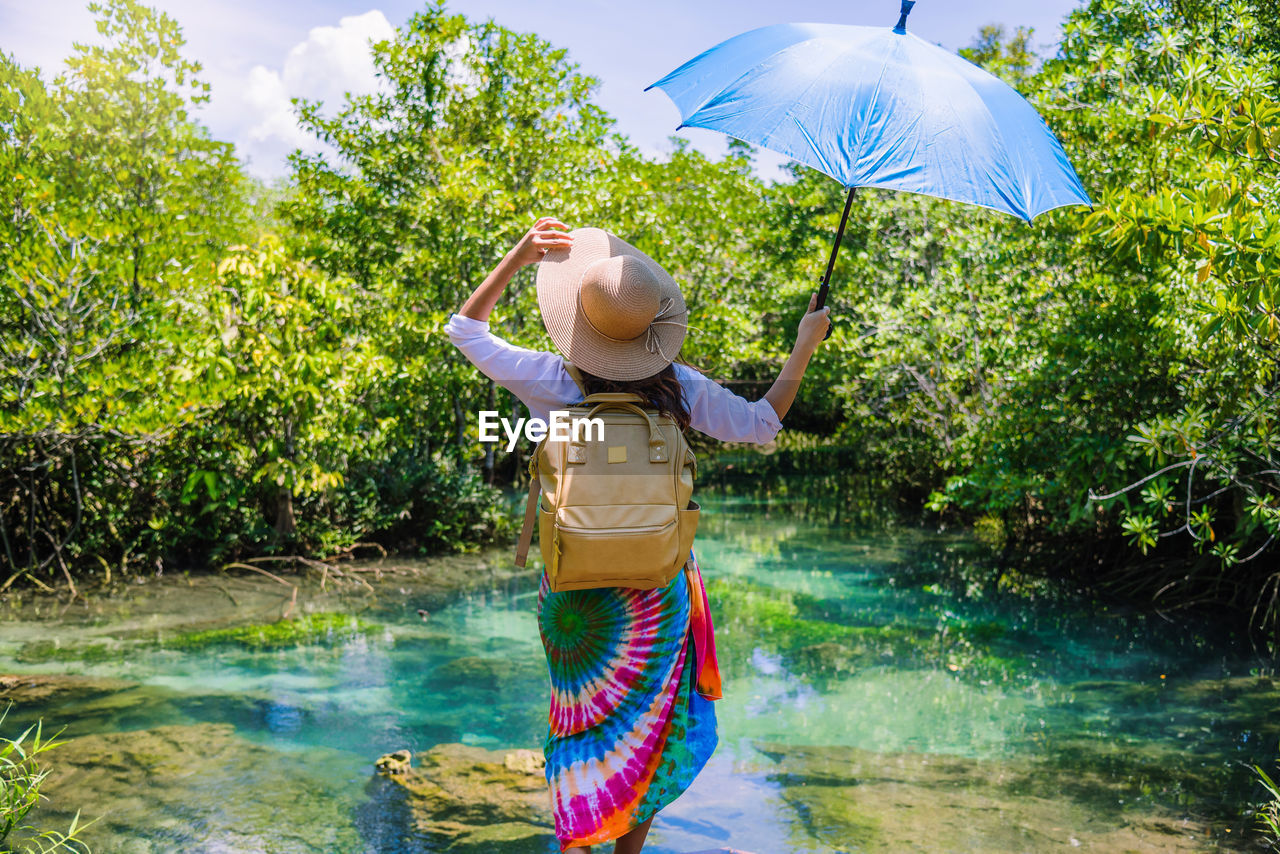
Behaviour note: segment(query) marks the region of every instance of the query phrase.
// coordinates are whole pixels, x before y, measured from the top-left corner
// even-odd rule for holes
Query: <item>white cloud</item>
[[[285,156],[297,147],[312,153],[326,148],[298,125],[290,98],[299,96],[324,102],[324,113],[331,114],[343,103],[346,94],[359,95],[376,91],[381,83],[375,74],[369,42],[392,38],[395,30],[381,11],[373,10],[361,15],[342,17],[337,26],[322,26],[311,29],[306,40],[292,46],[279,69],[256,64],[235,88],[242,112],[235,138],[240,155],[248,161],[250,171],[265,179],[286,172]]]
[[[293,47],[285,61],[282,78],[287,89],[294,94],[304,94],[314,98],[323,98],[327,102],[340,100],[346,90],[372,91],[377,83],[369,42],[392,38],[395,31],[381,11],[373,10],[362,15],[342,17],[337,27],[325,26],[312,28],[306,41]]]
[[[311,138],[299,127],[291,110],[289,96],[278,72],[259,65],[249,72],[247,84],[243,91],[243,98],[257,122],[244,133],[248,140],[256,144],[284,143],[291,147],[305,146]]]

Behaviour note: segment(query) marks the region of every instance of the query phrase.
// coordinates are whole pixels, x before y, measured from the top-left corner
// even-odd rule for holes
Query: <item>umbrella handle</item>
[[[820,280],[820,285],[817,309],[824,307],[825,299],[828,288],[828,283],[824,280]],[[828,317],[828,328],[822,339],[827,340],[832,334],[834,328],[834,324]]]
[[[851,187],[847,196],[841,219],[825,273],[820,281],[818,296],[815,308],[820,309],[825,306],[832,274],[851,208],[856,192],[857,187]],[[830,336],[835,324],[829,324],[824,340]]]

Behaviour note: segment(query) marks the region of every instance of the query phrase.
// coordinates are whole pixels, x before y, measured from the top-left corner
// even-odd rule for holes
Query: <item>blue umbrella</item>
[[[968,61],[905,31],[913,0],[903,0],[899,24],[894,29],[830,24],[781,24],[748,31],[707,50],[645,89],[662,88],[680,110],[682,127],[709,128],[777,152],[831,176],[850,189],[819,295],[818,306],[825,305],[829,282],[856,188],[872,187],[909,191],[980,205],[1031,220],[1040,213],[1063,205],[1093,205],[1060,145],[1037,112],[1009,85]]]

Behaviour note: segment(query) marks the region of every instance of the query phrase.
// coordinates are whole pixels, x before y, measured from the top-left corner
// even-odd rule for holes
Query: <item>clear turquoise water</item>
[[[648,852],[671,854],[730,845],[756,852],[866,850],[837,824],[816,825],[793,774],[777,774],[759,747],[781,744],[853,748],[880,754],[940,754],[982,761],[992,774],[1014,763],[1050,779],[1107,781],[1073,793],[1076,804],[1121,827],[1132,810],[1193,817],[1212,827],[1202,850],[1229,848],[1246,823],[1231,818],[1258,795],[1247,764],[1275,761],[1280,713],[1274,690],[1250,687],[1260,664],[1210,625],[1181,624],[1116,609],[1026,583],[997,585],[981,570],[984,551],[967,537],[850,517],[794,480],[770,501],[707,492],[697,548],[708,582],[756,592],[749,609],[735,595],[712,596],[726,697],[717,703],[722,745],[693,788],[656,820]],[[86,660],[15,661],[37,626],[6,623],[0,636],[0,672],[68,672],[115,677],[136,684],[114,697],[62,701],[10,711],[6,734],[41,716],[73,736],[203,722],[230,723],[237,738],[268,749],[248,767],[198,767],[177,821],[142,796],[98,843],[100,851],[390,851],[377,829],[396,818],[370,812],[363,790],[377,756],[401,748],[419,751],[447,741],[490,747],[540,747],[545,725],[547,679],[535,619],[536,583],[527,579],[458,596],[443,607],[423,595],[389,596],[359,615],[382,628],[353,638],[264,652],[227,644],[193,652],[138,645]],[[885,630],[839,667],[809,667],[821,623],[836,627],[832,649],[851,643],[841,627]],[[70,650],[86,642],[91,624],[70,619],[38,626]],[[794,604],[791,622],[755,613],[779,602]]]

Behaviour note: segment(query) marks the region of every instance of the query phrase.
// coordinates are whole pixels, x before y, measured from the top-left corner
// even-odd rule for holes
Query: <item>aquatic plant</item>
[[[1268,851],[1280,852],[1280,789],[1260,766],[1255,765],[1254,769],[1267,792],[1270,800],[1255,812],[1260,826],[1272,835],[1264,841],[1269,845]]]
[[[137,639],[118,639],[110,643],[66,643],[56,639],[33,640],[25,644],[14,655],[15,660],[29,664],[57,661],[74,661],[86,663],[99,663],[117,660],[124,649],[134,643],[172,649],[193,651],[220,645],[233,645],[252,650],[271,650],[297,646],[339,644],[359,637],[383,633],[385,627],[381,624],[343,613],[325,611],[263,623],[190,631],[164,635],[148,632],[137,633]]]
[[[56,852],[74,852],[85,854],[91,850],[77,835],[97,819],[81,824],[78,809],[66,832],[40,828],[25,823],[28,813],[38,804],[41,797],[48,797],[39,791],[50,770],[40,767],[37,757],[66,742],[42,740],[42,720],[31,726],[15,739],[0,735],[0,854],[52,854]],[[8,838],[16,833],[25,838],[12,844]],[[0,725],[12,706],[11,702],[0,716]],[[23,746],[34,728],[35,733],[28,745]]]
[[[348,640],[381,628],[378,624],[350,615],[338,612],[318,612],[297,618],[257,624],[184,633],[163,641],[162,645],[168,648],[195,649],[218,644],[236,644],[253,649],[272,649],[296,645]]]

